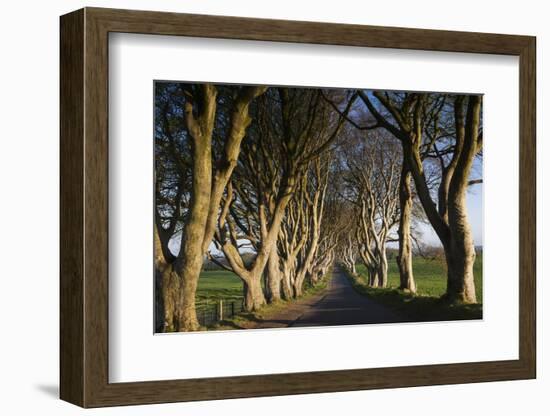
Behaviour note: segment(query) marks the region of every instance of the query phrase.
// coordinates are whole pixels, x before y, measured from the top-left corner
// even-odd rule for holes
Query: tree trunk
[[[379,281],[379,287],[386,288],[388,279],[387,275],[388,269],[388,264],[385,246],[383,246],[383,248],[380,253],[380,259],[378,267]]]
[[[184,268],[183,272],[183,277],[180,282],[179,299],[179,306],[177,314],[177,318],[176,331],[195,331],[199,329],[199,325],[196,312],[195,301],[195,297],[198,281],[198,277],[200,274],[201,268],[200,266],[197,273],[191,270],[187,274]],[[202,267],[202,256],[201,258],[201,265]],[[186,277],[190,275],[190,279]]]
[[[371,287],[379,287],[380,282],[379,275],[379,268],[378,266],[374,267],[373,265],[369,270],[369,274],[370,284]]]
[[[411,233],[410,229],[411,225],[412,206],[413,204],[411,189],[411,174],[407,166],[406,157],[403,157],[402,170],[400,180],[399,203],[400,211],[399,230],[398,228],[399,246],[397,259],[397,264],[400,276],[400,289],[412,293],[416,293],[416,286],[413,273],[412,260]]]
[[[445,256],[452,261],[447,261],[447,296],[450,301],[458,301],[468,303],[476,303],[476,298],[473,268],[476,256],[474,243],[470,225],[467,216],[466,198],[465,193],[450,201],[449,206],[449,224],[451,235],[450,243]]]
[[[474,245],[459,241],[457,242],[451,242],[451,247],[445,251],[447,263],[447,291],[444,297],[451,302],[477,303],[474,279],[473,267],[475,260],[475,252]]]
[[[155,268],[154,274],[155,278],[155,296],[154,317],[155,333],[163,332],[165,320],[164,311],[163,291],[162,287],[163,287],[162,281],[163,277],[161,272]]]
[[[293,292],[291,280],[291,272],[288,267],[287,268],[286,265],[283,268],[283,273],[281,281],[282,287],[282,293],[283,299],[288,300],[292,299],[293,295]]]
[[[211,139],[216,111],[216,87],[205,83],[202,92],[203,107],[198,118],[194,114],[192,102],[186,102],[185,111],[187,126],[193,139],[193,147],[192,188],[187,221],[182,232],[179,255],[173,264],[173,272],[166,280],[169,287],[162,289],[168,293],[177,290],[176,310],[174,323],[168,322],[167,328],[172,328],[177,331],[194,331],[199,329],[195,306],[195,293],[203,262],[203,254],[202,246],[211,196],[212,170]],[[165,303],[165,310],[171,306]]]
[[[294,296],[297,298],[303,295],[303,285],[305,278],[306,274],[304,270],[296,275],[293,286],[294,292]]]
[[[159,302],[156,312],[158,316],[156,316],[156,327],[162,332],[172,332],[177,331],[177,321],[178,323],[177,313],[179,306],[179,301],[180,297],[179,292],[179,279],[173,270],[172,264],[168,263],[165,256],[166,250],[163,250],[163,246],[157,226],[155,224],[154,235],[155,276],[156,284],[156,288],[158,291],[156,298]]]
[[[271,303],[276,302],[281,300],[281,284],[282,276],[280,268],[279,255],[276,246],[271,251],[268,259],[267,270],[267,288],[268,302]]]
[[[158,270],[162,283],[162,293],[163,315],[163,319],[162,332],[173,332],[178,331],[178,319],[177,315],[179,295],[179,281],[178,276],[169,269],[165,269],[163,270]]]
[[[260,309],[266,302],[266,301],[261,285],[261,275],[256,276],[252,275],[244,282],[243,287],[245,306],[245,311],[256,311]]]
[[[458,159],[455,171],[449,185],[448,210],[449,229],[451,237],[448,249],[451,255],[452,261],[448,268],[447,297],[452,301],[459,301],[473,304],[477,301],[476,297],[473,268],[475,259],[475,249],[470,225],[467,217],[466,194],[471,168],[476,154],[479,150],[478,144],[481,104],[481,96],[469,96],[465,124],[462,150]]]

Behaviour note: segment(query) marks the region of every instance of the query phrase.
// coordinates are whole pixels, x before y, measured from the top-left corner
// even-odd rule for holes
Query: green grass
[[[238,313],[233,317],[217,323],[204,329],[210,330],[237,329],[246,328],[271,316],[285,310],[289,304],[297,300],[306,299],[319,293],[326,289],[332,273],[328,273],[324,278],[319,281],[315,286],[308,286],[305,282],[303,293],[300,298],[287,301],[283,300],[270,304],[265,304],[259,311],[249,312],[245,311]],[[229,298],[222,295],[232,293],[237,300],[242,301],[242,284],[238,277],[229,272],[223,271],[215,272],[203,272],[200,277],[199,282],[199,287],[197,293],[197,302],[200,297],[208,294],[210,303],[216,297],[225,300]],[[233,279],[237,279],[238,285],[238,297],[234,286],[228,287],[229,286],[219,287],[225,283],[233,285]],[[206,281],[202,287],[200,280],[206,277]],[[212,276],[209,274],[217,274]]]
[[[416,256],[413,260],[413,270],[418,293],[425,296],[440,297],[446,292],[446,267],[444,259],[435,259],[431,260]],[[474,266],[474,275],[476,290],[476,296],[479,303],[483,302],[482,293],[482,256],[478,254]],[[388,276],[388,288],[399,288],[399,271],[395,259],[388,260],[389,265]],[[358,274],[365,276],[367,275],[366,268],[362,263],[356,266]]]
[[[241,279],[233,273],[226,271],[203,271],[200,276],[196,296],[196,306],[199,311],[207,307],[210,307],[222,300],[225,302],[234,302],[240,306],[243,298],[243,284]]]
[[[463,304],[450,304],[440,299],[446,290],[446,267],[443,259],[430,260],[421,258],[413,258],[413,269],[417,287],[417,295],[412,295],[399,290],[399,275],[397,265],[393,259],[389,262],[388,287],[383,289],[368,287],[366,279],[366,268],[362,265],[357,265],[358,276],[349,276],[354,288],[360,293],[370,297],[376,301],[394,309],[406,319],[412,321],[458,320],[465,319],[482,319],[482,256],[477,256],[474,268],[474,274],[476,289],[476,296],[479,303],[471,305]]]

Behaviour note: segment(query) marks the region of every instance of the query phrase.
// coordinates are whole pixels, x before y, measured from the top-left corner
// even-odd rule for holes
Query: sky
[[[477,246],[483,246],[483,184],[470,185],[467,195],[467,202],[468,216],[473,233],[474,243]],[[442,245],[430,224],[421,224],[418,228],[422,235],[422,241],[426,244],[436,246]]]

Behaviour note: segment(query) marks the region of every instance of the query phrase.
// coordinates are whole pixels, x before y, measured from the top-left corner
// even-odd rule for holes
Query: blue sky
[[[467,202],[468,214],[474,238],[474,244],[477,246],[483,246],[483,184],[470,185],[467,195]],[[427,244],[436,246],[440,246],[441,244],[431,225],[427,224],[420,224],[418,228],[422,235],[422,241]]]

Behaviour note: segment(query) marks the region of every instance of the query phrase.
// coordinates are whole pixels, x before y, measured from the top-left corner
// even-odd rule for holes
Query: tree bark
[[[164,317],[163,332],[171,332],[178,331],[179,326],[178,317],[178,312],[180,295],[179,280],[178,276],[170,270],[166,270],[161,273],[162,285],[162,298],[164,310]]]
[[[369,270],[369,277],[370,283],[369,283],[371,287],[379,287],[380,283],[379,274],[379,268],[377,267],[371,267]]]
[[[244,281],[243,287],[243,291],[245,306],[245,310],[251,312],[259,310],[262,306],[266,304],[266,300],[261,286],[261,276],[252,275]]]
[[[276,302],[281,300],[281,288],[282,274],[280,268],[279,253],[278,255],[277,247],[274,247],[271,252],[268,259],[267,270],[267,294],[268,296],[267,301],[270,303]]]
[[[282,295],[284,300],[289,300],[293,298],[293,290],[292,285],[291,270],[289,270],[286,266],[283,270],[283,274],[281,282],[282,288]]]
[[[468,243],[469,237],[465,239],[451,242],[451,247],[445,251],[447,263],[447,291],[444,297],[452,302],[476,303],[476,298],[473,268],[476,256],[474,246],[471,240]]]
[[[397,258],[396,258],[400,276],[400,289],[412,293],[416,293],[416,284],[414,278],[412,262],[411,231],[411,224],[412,208],[413,204],[411,188],[411,176],[405,156],[402,163],[402,168],[400,180],[399,203],[399,207],[400,215],[398,233],[399,245]]]
[[[379,256],[379,267],[378,271],[379,277],[379,287],[384,288],[388,287],[387,286],[388,278],[387,273],[388,275],[388,264],[385,243],[381,250]]]

